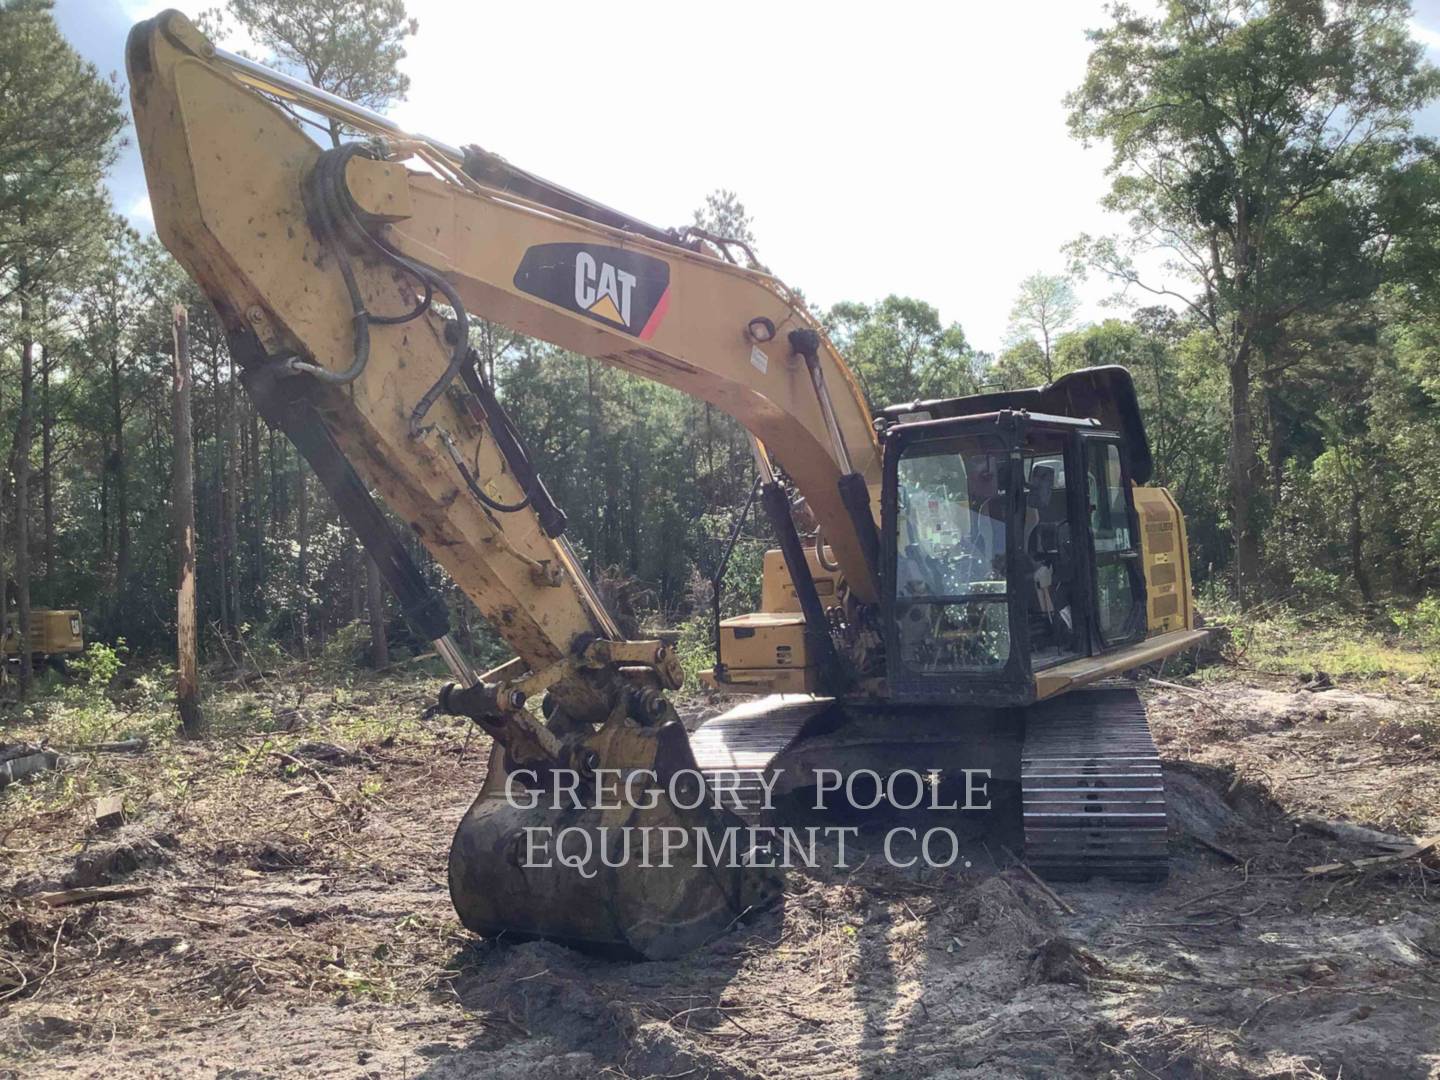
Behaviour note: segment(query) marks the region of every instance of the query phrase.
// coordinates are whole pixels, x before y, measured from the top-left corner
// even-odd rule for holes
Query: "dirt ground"
[[[592,958],[553,944],[476,941],[455,923],[443,876],[451,833],[481,780],[487,746],[462,726],[417,719],[435,685],[429,677],[389,678],[328,695],[279,681],[243,689],[270,729],[160,745],[142,753],[81,755],[63,777],[23,783],[0,794],[0,1076],[409,1077],[579,1078],[924,1077],[1440,1077],[1440,864],[1414,858],[1359,872],[1307,874],[1306,867],[1378,854],[1363,843],[1331,837],[1313,819],[1341,819],[1410,836],[1440,834],[1440,724],[1433,690],[1419,683],[1338,684],[1211,668],[1180,687],[1146,690],[1171,792],[1173,876],[1160,887],[1097,882],[1055,886],[1065,911],[982,835],[952,872],[902,873],[871,857],[847,870],[792,871],[784,905],[753,918],[699,953],[668,963],[625,963]],[[49,909],[36,898],[47,890],[118,883],[150,890],[125,900]],[[123,790],[129,821],[107,832],[92,824],[93,793]],[[0,730],[3,739],[36,738],[21,722]]]

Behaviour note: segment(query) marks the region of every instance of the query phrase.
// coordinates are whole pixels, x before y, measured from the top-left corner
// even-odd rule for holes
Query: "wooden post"
[[[371,635],[371,665],[378,672],[389,664],[387,632],[384,605],[384,597],[381,578],[376,563],[367,554],[364,559],[367,598]]]
[[[21,351],[20,406],[14,446],[14,473],[15,489],[13,546],[17,609],[17,626],[16,645],[19,663],[19,697],[27,698],[32,681],[29,493],[31,472],[33,362],[35,346],[35,330],[31,323],[31,304],[27,290],[26,273],[23,265],[20,270],[20,327],[23,338]]]
[[[203,724],[199,703],[196,609],[196,567],[193,476],[193,440],[191,410],[191,373],[188,336],[188,317],[184,306],[176,304],[173,309],[174,355],[174,398],[173,403],[174,465],[173,496],[175,539],[179,567],[177,589],[177,704],[184,734],[198,736]]]

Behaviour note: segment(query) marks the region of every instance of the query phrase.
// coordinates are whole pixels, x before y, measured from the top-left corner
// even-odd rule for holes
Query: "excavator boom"
[[[400,253],[445,275],[471,314],[672,386],[730,413],[767,447],[776,448],[788,477],[807,500],[859,600],[874,603],[878,586],[854,517],[837,492],[840,477],[853,472],[878,493],[879,453],[868,407],[852,375],[797,298],[778,280],[762,271],[659,239],[670,234],[573,195],[477,150],[467,154],[428,139],[406,137],[381,117],[305,87],[211,45],[183,16],[171,11],[150,22],[131,47],[132,89],[158,233],[211,297],[228,328],[256,334],[268,355],[299,350],[333,372],[349,368],[353,351],[340,273],[315,274],[325,246],[306,226],[302,181],[322,151],[261,89],[333,111],[350,124],[390,136],[395,158],[413,156],[428,173],[361,157],[350,160],[346,185],[367,220],[387,223],[387,239]],[[393,307],[411,300],[416,284],[386,266],[367,285]],[[817,337],[816,362],[827,400],[817,395],[809,364],[790,344],[795,333]],[[410,328],[375,332],[374,359],[399,345]],[[503,186],[488,187],[464,172],[467,166]],[[484,607],[493,590],[465,588]],[[524,197],[546,196],[566,210]],[[157,93],[171,109],[151,107]],[[383,381],[358,379],[354,390]],[[312,287],[294,290],[302,274]]]

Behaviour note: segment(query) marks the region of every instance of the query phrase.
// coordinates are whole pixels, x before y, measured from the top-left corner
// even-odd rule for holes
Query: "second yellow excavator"
[[[1134,387],[1123,368],[1085,369],[1036,389],[869,408],[850,371],[798,297],[757,265],[744,245],[694,229],[657,229],[519,169],[493,154],[406,133],[382,117],[214,46],[184,15],[168,11],[131,31],[126,64],[158,236],[213,301],[257,409],[297,445],[377,564],[408,618],[454,672],[436,707],[474,719],[496,742],[481,791],[457,830],[450,857],[451,895],[462,922],[477,933],[542,936],[650,957],[676,955],[710,938],[779,892],[779,873],[733,847],[777,793],[815,788],[829,775],[924,775],[942,786],[959,763],[1011,791],[1028,863],[1051,876],[1163,877],[1167,820],[1159,761],[1135,690],[1096,683],[1198,645],[1183,517],[1165,490],[1147,485],[1153,467]],[[585,574],[556,507],[470,343],[479,318],[674,387],[728,412],[751,433],[759,502],[779,543],[765,558],[762,612],[721,621],[713,685],[757,696],[687,735],[669,697],[684,679],[674,652],[659,640],[625,640]],[[428,588],[373,496],[398,515],[516,652],[514,660],[478,676],[449,638],[446,607]],[[362,136],[335,148],[317,145],[297,121],[297,109],[332,117]],[[577,868],[535,857],[560,835],[602,858]],[[661,837],[661,858],[627,858],[632,835]]]

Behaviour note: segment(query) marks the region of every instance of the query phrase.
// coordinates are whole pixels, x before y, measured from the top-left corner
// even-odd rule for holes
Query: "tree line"
[[[873,405],[1043,383],[1077,367],[1122,363],[1135,374],[1156,459],[1156,481],[1172,488],[1186,513],[1198,579],[1241,600],[1367,606],[1420,602],[1440,590],[1440,497],[1428,458],[1440,435],[1440,168],[1434,143],[1414,133],[1414,117],[1440,94],[1440,78],[1408,31],[1409,6],[1397,0],[1172,0],[1153,15],[1113,7],[1108,25],[1092,33],[1087,75],[1067,100],[1073,136],[1111,149],[1109,206],[1129,223],[1121,235],[1074,238],[1063,274],[1036,274],[1020,285],[1005,349],[987,355],[918,297],[839,303],[818,313]],[[111,208],[103,185],[125,128],[119,88],[76,55],[56,28],[48,0],[0,0],[0,550],[3,607],[25,624],[32,607],[82,607],[91,636],[161,650],[173,635],[174,557],[169,537],[171,305],[190,308],[200,616],[209,648],[364,649],[404,634],[379,597],[378,579],[293,448],[263,425],[239,387],[223,334],[200,294],[153,238],[139,236]],[[711,576],[754,479],[743,431],[710,406],[585,358],[482,324],[474,341],[558,502],[569,512],[573,539],[613,604],[636,628],[708,619]],[[223,34],[227,17],[273,57],[323,87],[380,108],[404,95],[403,40],[419,31],[400,0],[235,0],[208,25]],[[765,531],[751,519],[727,573],[727,611],[755,602]],[[764,245],[738,196],[718,191],[695,214],[707,231]],[[1074,283],[1084,275],[1116,284],[1116,317],[1078,325]],[[481,661],[504,651],[452,588],[458,620]],[[417,551],[438,585],[444,574]]]

